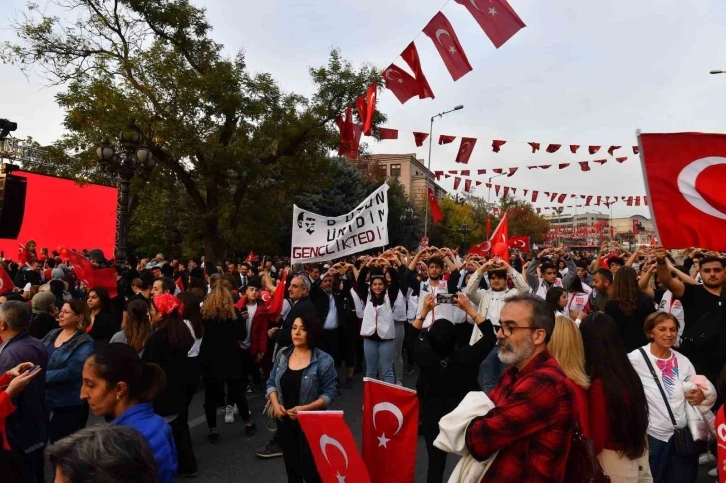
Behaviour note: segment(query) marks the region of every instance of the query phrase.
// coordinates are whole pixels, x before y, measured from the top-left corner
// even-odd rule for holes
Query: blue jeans
[[[479,384],[483,392],[488,395],[496,385],[505,369],[506,369],[506,365],[499,360],[498,355],[498,348],[495,346],[481,363],[479,373]]]
[[[393,362],[394,348],[395,344],[394,339],[377,341],[366,338],[364,340],[364,352],[366,364],[366,377],[376,379],[380,372],[380,379],[388,383],[395,384],[395,379],[393,367]]]
[[[673,437],[667,443],[648,435],[649,455],[649,462],[654,483],[691,483],[695,481],[698,475],[698,455],[687,457],[681,456],[677,454]]]

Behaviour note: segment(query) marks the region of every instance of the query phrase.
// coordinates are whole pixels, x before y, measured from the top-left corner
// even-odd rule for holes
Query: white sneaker
[[[715,465],[717,461],[715,455],[714,456],[711,452],[707,452],[705,453],[700,455],[699,458],[699,465]]]
[[[239,411],[237,405],[238,404],[234,404],[234,415],[239,415]]]
[[[227,405],[225,411],[225,423],[229,424],[234,423],[234,410],[232,406],[231,405]]]
[[[718,468],[716,467],[708,471],[708,476],[715,478],[718,478]]]

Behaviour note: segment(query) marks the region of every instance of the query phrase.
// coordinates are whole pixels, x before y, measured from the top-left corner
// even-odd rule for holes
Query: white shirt
[[[337,309],[333,295],[329,295],[329,310],[324,323],[324,330],[332,330],[337,329],[339,325],[338,318]]]
[[[283,320],[285,320],[290,311],[292,307],[291,303],[288,299],[284,299],[283,302],[283,306],[281,312],[282,321]]]
[[[196,338],[196,336],[192,325],[189,320],[185,319],[184,322],[189,329],[194,340],[194,342],[191,348],[188,352],[188,357],[197,357],[199,354],[199,352],[202,341],[203,338]]]
[[[244,307],[246,307],[248,313],[248,317],[246,321],[246,336],[244,341],[242,341],[241,346],[244,349],[250,349],[251,338],[252,326],[253,319],[257,309],[257,305],[256,302],[253,306],[248,304]]]
[[[506,301],[507,290],[497,291],[499,292],[490,290],[490,302],[489,307],[487,311],[487,319],[491,322],[494,327],[495,333],[500,325],[500,312]]]
[[[678,337],[679,345],[685,324],[683,307],[681,301],[673,298],[673,293],[668,289],[664,294],[657,308],[660,311],[672,314],[679,322]]]
[[[682,385],[686,378],[696,374],[695,370],[691,362],[683,355],[671,349],[670,359],[658,359],[650,353],[650,343],[642,348],[650,359],[650,361],[667,396],[678,427],[682,428],[687,425],[685,392]],[[667,442],[675,432],[669,414],[662,396],[640,351],[637,349],[628,354],[631,363],[642,382],[649,408],[649,425],[647,431],[650,436],[659,440]],[[673,371],[675,378],[664,378],[663,372],[658,366],[658,360],[665,362],[670,361],[674,366]]]

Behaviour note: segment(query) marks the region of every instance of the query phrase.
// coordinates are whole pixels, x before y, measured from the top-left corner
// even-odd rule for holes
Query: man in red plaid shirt
[[[529,294],[511,297],[501,310],[500,321],[501,327],[497,333],[498,358],[509,366],[489,396],[496,407],[484,416],[476,418],[469,424],[466,433],[467,448],[474,458],[481,461],[501,450],[481,482],[514,483],[558,483],[563,481],[570,444],[575,423],[574,395],[567,384],[564,372],[546,348],[554,327],[554,315],[539,297]]]

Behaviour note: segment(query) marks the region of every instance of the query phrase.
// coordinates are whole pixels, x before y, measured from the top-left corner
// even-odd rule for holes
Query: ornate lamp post
[[[461,256],[465,256],[467,249],[468,235],[473,229],[465,222],[459,226],[458,231],[462,237],[462,245]]]
[[[132,123],[127,130],[122,130],[119,135],[119,149],[115,148],[107,139],[97,150],[97,155],[101,164],[119,173],[120,179],[120,187],[118,201],[115,252],[116,262],[127,260],[127,235],[130,206],[129,189],[131,180],[135,174],[144,174],[150,172],[155,165],[151,150],[146,146],[144,137],[139,127]]]

